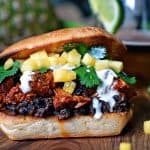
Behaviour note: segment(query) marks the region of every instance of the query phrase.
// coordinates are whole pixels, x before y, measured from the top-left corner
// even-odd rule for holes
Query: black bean
[[[11,112],[14,112],[15,114],[16,110],[16,104],[8,104],[4,107],[7,107],[5,108]]]
[[[28,111],[26,107],[21,107],[21,109],[20,107],[18,111],[19,113],[19,114],[23,115],[27,115],[28,113]]]
[[[128,101],[127,100],[124,100],[117,102],[113,108],[113,111],[116,112],[124,112],[129,110],[130,105]]]
[[[74,114],[79,115],[86,115],[90,114],[91,110],[90,112],[90,104],[86,105],[85,105],[77,109],[74,109]]]
[[[114,95],[113,97],[116,102],[120,101],[121,99],[122,98],[118,95]]]
[[[29,102],[28,100],[25,100],[21,102],[17,105],[17,109],[19,109],[21,107],[27,107],[27,106]]]
[[[29,116],[30,114],[31,116],[34,112],[35,108],[32,104],[28,104],[27,108]]]
[[[37,110],[35,114],[36,117],[43,117],[45,112],[45,109],[44,108],[41,108],[37,109]]]
[[[110,106],[108,102],[100,101],[101,103],[101,109],[102,113],[106,113],[110,112]]]
[[[67,108],[63,108],[65,109],[60,110],[57,116],[59,120],[62,120],[67,119],[72,116],[72,114],[71,109]]]

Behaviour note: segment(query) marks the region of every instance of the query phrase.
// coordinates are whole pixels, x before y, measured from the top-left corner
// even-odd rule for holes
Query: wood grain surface
[[[137,86],[136,84],[137,91],[138,89],[139,96],[133,99],[132,102],[134,106],[134,113],[133,118],[129,124],[126,127],[121,134],[121,135],[113,137],[95,138],[73,138],[65,139],[45,140],[40,140],[18,141],[12,141],[7,138],[4,134],[0,132],[0,150],[119,150],[119,146],[120,142],[130,142],[132,145],[132,150],[150,150],[150,135],[145,135],[143,131],[143,121],[146,120],[150,120],[150,96],[147,91],[147,87],[149,83],[150,86],[150,51],[146,51],[140,50],[142,51],[129,51],[126,57],[125,62],[125,69],[130,73],[136,73],[139,79]]]

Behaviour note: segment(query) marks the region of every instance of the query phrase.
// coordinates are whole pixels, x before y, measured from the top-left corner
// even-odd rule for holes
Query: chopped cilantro
[[[81,84],[86,86],[87,88],[91,88],[102,83],[102,82],[98,77],[97,75],[94,67],[90,67],[83,66],[79,67],[76,69],[75,70],[75,71],[80,80]]]
[[[38,71],[41,73],[43,73],[47,72],[48,69],[46,68],[42,68]]]
[[[15,75],[19,70],[20,66],[20,62],[19,61],[15,61],[11,69],[7,70],[5,70],[3,66],[0,66],[0,84],[5,78]]]
[[[72,51],[70,50],[75,49],[83,56],[88,50],[88,46],[84,45],[86,44],[80,43],[70,43],[65,45],[64,46],[64,50],[67,52]]]
[[[121,73],[117,73],[118,76],[128,84],[132,84],[130,85],[136,84],[136,81],[137,83],[136,77],[131,77],[127,76],[124,72],[119,72]]]

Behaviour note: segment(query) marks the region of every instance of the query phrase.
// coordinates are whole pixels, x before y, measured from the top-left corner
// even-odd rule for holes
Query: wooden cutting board
[[[146,86],[140,85],[138,85],[138,87],[140,95],[132,100],[134,105],[134,113],[133,118],[123,131],[121,135],[113,137],[95,138],[73,138],[65,139],[45,140],[39,140],[19,141],[12,141],[7,138],[1,131],[0,134],[0,150],[92,150],[119,150],[119,146],[120,142],[130,142],[132,145],[132,150],[150,150],[150,134],[149,136],[144,134],[143,131],[143,121],[146,120],[150,120],[150,96],[147,92]]]

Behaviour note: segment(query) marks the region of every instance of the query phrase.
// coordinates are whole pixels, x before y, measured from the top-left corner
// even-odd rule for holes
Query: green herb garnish
[[[136,77],[130,77],[125,74],[126,73],[121,72],[116,74],[118,75],[118,76],[128,84],[132,84],[130,85],[136,84],[137,80],[136,81]]]
[[[41,73],[43,73],[47,72],[48,69],[46,68],[42,68],[38,71]]]
[[[88,50],[88,46],[84,45],[86,44],[80,43],[70,43],[65,45],[64,46],[64,50],[67,52],[72,51],[70,50],[75,49],[83,56]]]
[[[94,67],[90,67],[82,66],[76,69],[75,70],[76,73],[80,80],[80,82],[81,84],[86,86],[87,88],[91,88],[102,83],[102,82],[98,77],[97,75]]]
[[[20,66],[20,62],[19,61],[15,61],[11,69],[7,70],[5,70],[3,66],[0,66],[0,84],[5,78],[15,75],[19,70]]]

